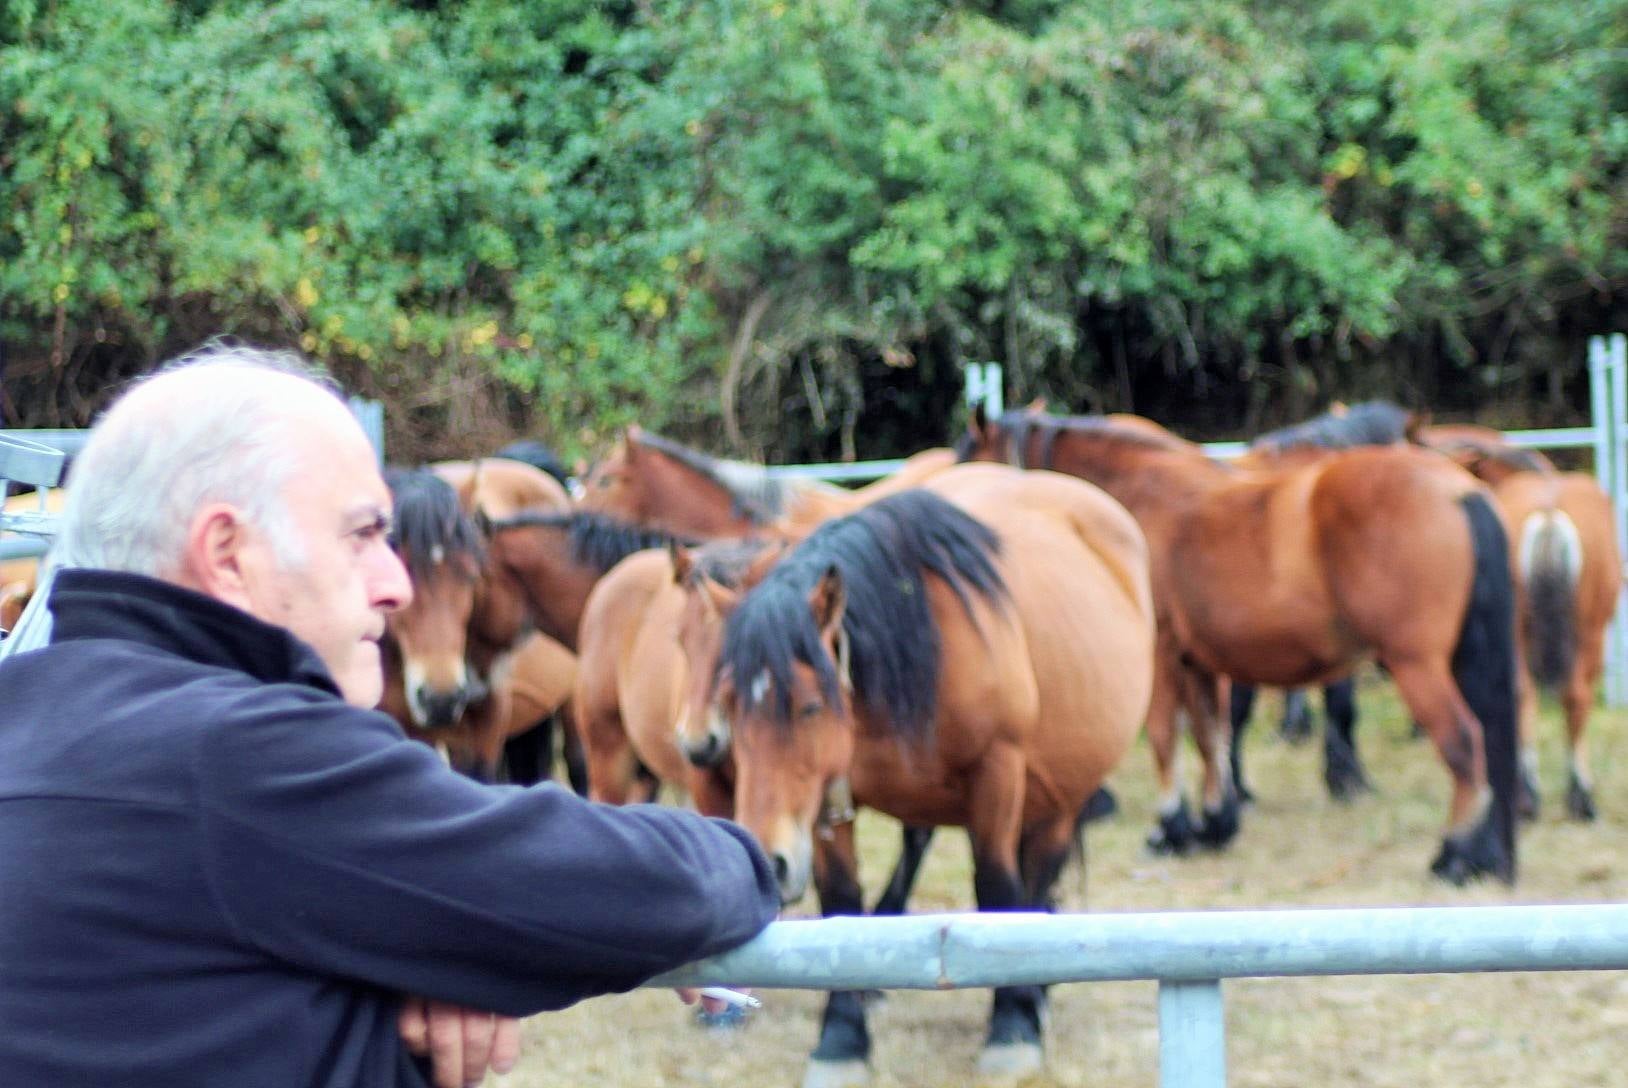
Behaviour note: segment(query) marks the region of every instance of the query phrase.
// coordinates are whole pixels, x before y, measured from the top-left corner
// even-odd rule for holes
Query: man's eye
[[[392,524],[388,518],[381,516],[353,530],[350,535],[362,542],[369,543],[375,540],[389,540],[392,529]]]

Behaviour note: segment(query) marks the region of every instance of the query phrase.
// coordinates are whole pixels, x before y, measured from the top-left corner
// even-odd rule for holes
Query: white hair
[[[53,568],[83,567],[171,577],[181,564],[191,517],[207,503],[224,502],[240,508],[247,521],[266,534],[281,565],[291,569],[302,565],[306,556],[286,503],[285,486],[300,458],[285,399],[268,392],[268,383],[251,379],[269,374],[290,375],[338,397],[335,385],[299,355],[216,341],[165,366],[121,396],[100,421],[72,467],[58,535],[49,558]],[[208,371],[221,380],[168,383],[161,379],[180,371]]]

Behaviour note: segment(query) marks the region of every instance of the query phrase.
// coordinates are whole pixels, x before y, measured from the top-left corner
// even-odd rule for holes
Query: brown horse
[[[682,586],[694,572],[720,584],[736,585],[745,569],[764,552],[761,545],[725,541],[676,552],[676,545],[637,552],[618,563],[592,588],[580,627],[580,670],[574,699],[585,744],[591,798],[616,804],[652,799],[658,783],[666,783],[687,792],[698,812],[727,817],[734,813],[734,768],[726,749],[703,759],[687,758],[681,722],[690,673],[675,636],[687,601]]]
[[[1133,512],[1148,536],[1161,632],[1159,673],[1148,729],[1156,751],[1170,746],[1175,695],[1185,686],[1209,694],[1219,675],[1258,685],[1297,686],[1346,675],[1362,658],[1374,655],[1388,668],[1410,710],[1433,740],[1453,779],[1448,829],[1431,871],[1456,883],[1486,872],[1514,881],[1517,778],[1513,592],[1505,533],[1486,487],[1443,459],[1412,447],[1376,446],[1333,453],[1308,465],[1275,471],[1235,472],[1185,447],[1099,419],[1040,417],[1011,413],[994,422],[976,411],[959,451],[969,458],[999,460],[1014,451],[1021,463],[1060,469],[1098,483]],[[1031,459],[1041,447],[1050,451],[1044,463]],[[1188,707],[1214,712],[1199,698]]]
[[[979,910],[1044,909],[1076,831],[1077,813],[1134,740],[1151,691],[1153,622],[1143,537],[1126,511],[1094,488],[1059,475],[970,466],[934,475],[923,490],[907,490],[825,524],[791,550],[743,595],[713,584],[694,585],[681,639],[704,696],[686,721],[715,717],[727,723],[735,762],[737,819],[754,832],[771,858],[784,900],[794,901],[815,881],[824,915],[861,912],[851,806],[865,804],[916,826],[966,826],[973,848]],[[988,1073],[1028,1074],[1040,1065],[1043,995],[1038,987],[997,988],[981,1067]],[[862,1074],[871,1045],[858,993],[832,993],[806,1084],[848,1083]],[[722,622],[710,653],[688,627],[709,612]]]
[[[865,503],[913,486],[955,462],[953,450],[929,449],[910,457],[899,471],[872,484],[851,491],[818,481],[777,477],[762,466],[717,458],[631,426],[612,450],[586,474],[578,507],[676,534],[706,538],[739,537],[767,534],[799,539],[827,519],[849,513]]]
[[[1585,742],[1588,719],[1603,668],[1605,632],[1621,596],[1622,568],[1609,498],[1590,474],[1558,471],[1541,453],[1512,446],[1498,431],[1466,425],[1441,425],[1424,428],[1419,440],[1453,458],[1492,487],[1510,539],[1516,543],[1517,586],[1521,592],[1519,630],[1526,666],[1521,678],[1521,725],[1524,775],[1533,813],[1537,803],[1536,706],[1539,688],[1558,695],[1565,716],[1569,754],[1566,810],[1576,819],[1593,820],[1596,813]]]
[[[530,644],[531,628],[517,612],[485,590],[487,561],[481,534],[470,512],[479,503],[506,511],[519,506],[564,502],[563,490],[541,472],[511,461],[440,465],[434,470],[387,470],[395,507],[393,542],[409,572],[415,589],[413,601],[388,619],[386,705],[411,735],[445,746],[458,769],[483,777],[494,776],[507,738],[525,731],[538,720],[519,721],[511,710],[511,669],[521,665],[519,683],[545,701],[556,700],[547,710],[551,715],[571,686],[576,663],[563,647]]]
[[[1243,454],[1229,462],[1236,469],[1273,471],[1314,463],[1333,451],[1372,445],[1398,445],[1412,441],[1423,421],[1418,416],[1388,401],[1370,401],[1352,405],[1337,403],[1320,416],[1256,436]],[[1323,694],[1327,726],[1324,732],[1324,781],[1332,797],[1342,801],[1372,789],[1358,754],[1355,737],[1356,709],[1354,680],[1348,677],[1324,683]],[[1230,753],[1235,784],[1244,799],[1253,799],[1242,772],[1243,741],[1257,689],[1248,683],[1231,683],[1230,716],[1232,735]],[[1306,738],[1312,730],[1311,715],[1302,688],[1286,689],[1281,733],[1293,742]]]

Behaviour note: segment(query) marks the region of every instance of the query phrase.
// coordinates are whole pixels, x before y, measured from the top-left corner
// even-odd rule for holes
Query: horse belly
[[[855,750],[850,779],[856,803],[916,826],[965,826],[968,818],[968,784],[964,775],[949,768],[932,751],[907,749],[894,740],[861,738]]]
[[[1128,598],[1118,577],[1073,535],[1060,534],[1009,567],[1008,582],[1025,635],[1028,663],[1037,694],[1037,718],[1025,751],[1029,770],[1024,803],[1027,820],[1063,808],[1073,813],[1125,755],[1142,725],[1152,688],[1154,623],[1147,597]]]

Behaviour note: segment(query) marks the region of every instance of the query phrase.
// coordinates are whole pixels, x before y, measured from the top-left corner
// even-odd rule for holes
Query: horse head
[[[676,635],[687,670],[686,690],[675,727],[675,744],[690,763],[702,769],[720,766],[730,754],[730,725],[715,698],[715,682],[722,650],[723,630],[746,588],[757,584],[783,553],[785,546],[777,541],[766,545],[751,541],[735,544],[720,542],[703,549],[673,541],[668,548],[675,581],[685,596]]]
[[[641,460],[643,431],[636,425],[632,425],[602,458],[580,473],[580,493],[574,496],[578,509],[604,514],[634,523],[645,519],[647,503],[641,489]]]
[[[396,504],[392,543],[413,580],[413,601],[388,617],[389,632],[399,650],[406,707],[414,725],[421,729],[440,729],[456,724],[470,705],[488,696],[487,684],[467,664],[467,633],[484,560],[484,549],[479,532],[460,506],[458,494],[448,482],[427,469],[391,469],[386,475]]]

